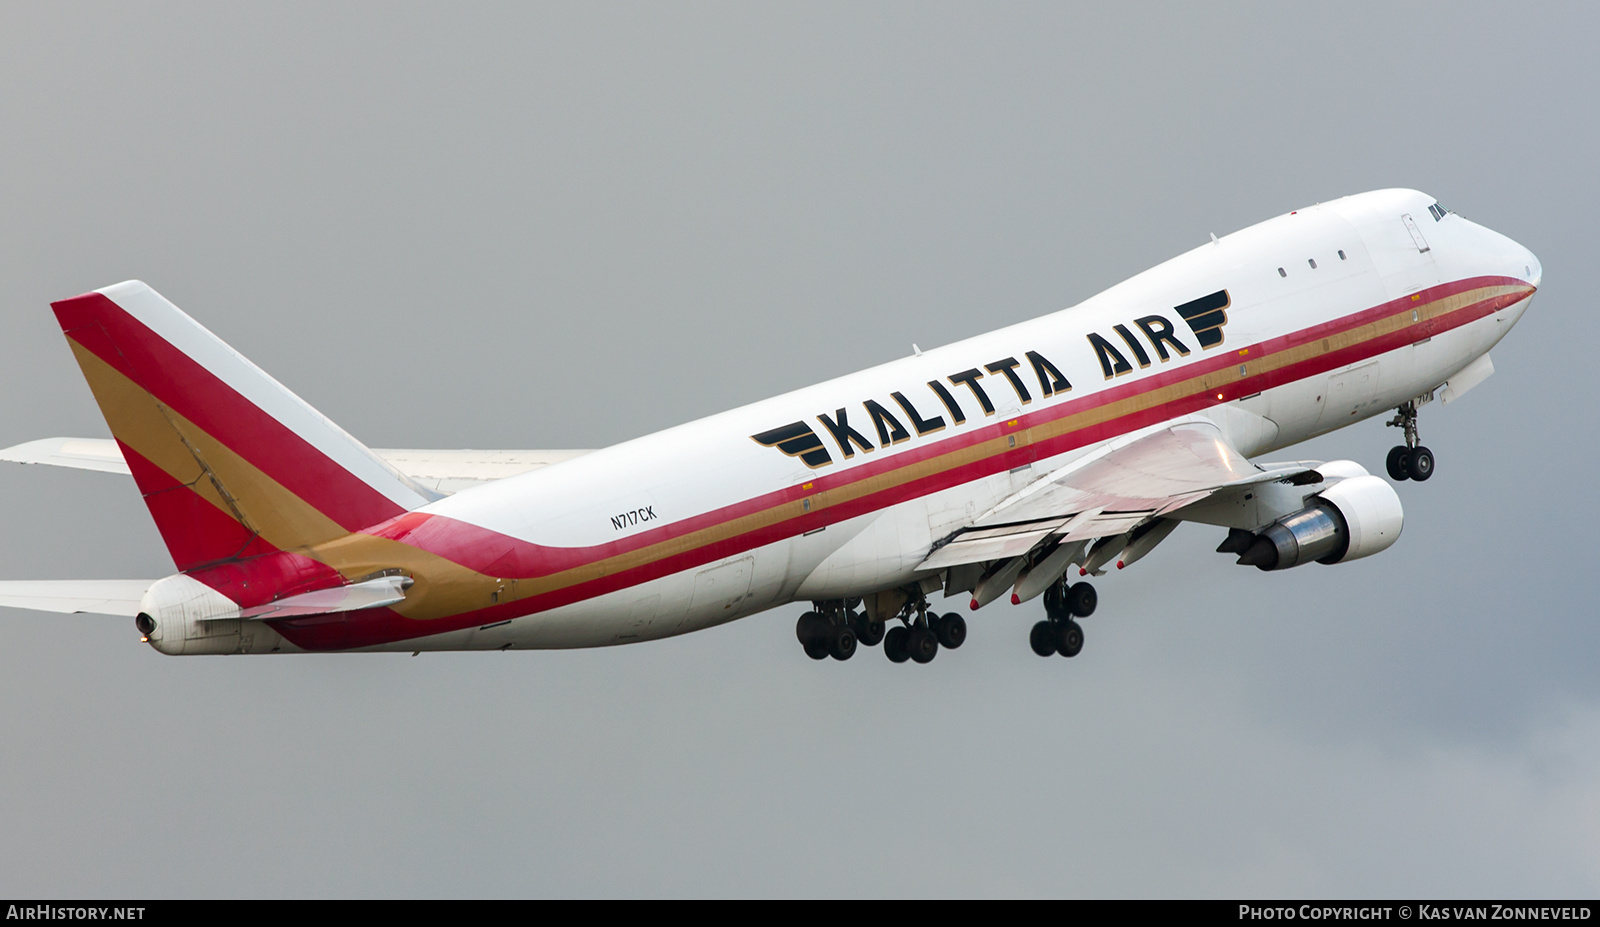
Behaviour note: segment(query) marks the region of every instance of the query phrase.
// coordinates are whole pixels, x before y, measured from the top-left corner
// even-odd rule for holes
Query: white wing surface
[[[402,473],[429,489],[446,493],[452,493],[530,471],[586,454],[589,450],[479,450],[457,449],[372,449],[376,454]],[[130,471],[115,440],[55,437],[27,442],[0,450],[0,460],[26,464],[41,464],[129,475]]]
[[[524,473],[587,454],[589,450],[460,450],[374,449],[376,453],[401,471],[428,488],[445,493],[454,493],[480,485]]]
[[[1119,536],[1189,505],[1222,492],[1239,492],[1257,484],[1282,480],[1317,482],[1315,471],[1301,463],[1266,470],[1252,464],[1231,445],[1217,426],[1202,419],[1170,425],[1124,442],[1114,442],[1045,476],[1007,499],[932,551],[918,569],[940,569],[1022,555],[1049,537],[1067,542]]]
[[[26,464],[40,464],[131,475],[130,471],[115,441],[111,439],[95,439],[64,437],[55,437],[31,441],[0,450],[0,460]]]
[[[0,581],[0,606],[63,613],[86,613],[130,617],[138,615],[141,598],[155,580],[48,580],[44,581]]]

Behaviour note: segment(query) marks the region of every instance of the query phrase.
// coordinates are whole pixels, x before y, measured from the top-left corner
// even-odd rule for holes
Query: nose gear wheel
[[[1390,450],[1386,459],[1386,470],[1390,478],[1397,482],[1412,480],[1419,482],[1429,479],[1434,471],[1434,456],[1430,449],[1420,445],[1418,430],[1418,400],[1410,400],[1396,410],[1396,416],[1385,425],[1403,428],[1406,444],[1396,446]]]

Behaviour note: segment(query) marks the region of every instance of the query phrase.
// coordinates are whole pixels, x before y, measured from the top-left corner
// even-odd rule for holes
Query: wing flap
[[[950,566],[1008,558],[1025,553],[1068,521],[1065,517],[1018,525],[1006,525],[970,530],[959,535],[949,543],[937,549],[919,565],[918,570],[943,569]]]
[[[1062,540],[1067,542],[1119,535],[1148,520],[1156,514],[1155,510],[1141,510],[1130,512],[1102,512],[1081,520],[1062,536]]]

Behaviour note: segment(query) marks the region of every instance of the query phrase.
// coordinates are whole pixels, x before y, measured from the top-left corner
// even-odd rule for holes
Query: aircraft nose
[[[1493,232],[1494,237],[1499,240],[1492,249],[1494,260],[1502,266],[1502,272],[1508,276],[1523,280],[1535,288],[1540,285],[1542,278],[1542,266],[1539,260],[1530,250],[1514,240],[1498,232]]]
[[[1524,273],[1523,278],[1536,289],[1540,286],[1542,279],[1542,266],[1537,257],[1529,250],[1520,246],[1517,247],[1522,251]]]

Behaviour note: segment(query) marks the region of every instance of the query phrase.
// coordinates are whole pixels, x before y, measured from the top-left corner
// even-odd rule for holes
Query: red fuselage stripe
[[[367,533],[406,542],[478,572],[488,572],[492,560],[500,575],[522,578],[543,576],[624,554],[795,501],[898,470],[1014,432],[1022,431],[1243,363],[1255,365],[1270,355],[1362,326],[1412,304],[1404,298],[1306,330],[1248,346],[1243,357],[1238,349],[1075,400],[1069,399],[1018,417],[1014,427],[1003,421],[866,462],[844,472],[817,476],[808,488],[793,486],[639,533],[618,541],[589,547],[559,548],[535,544],[442,516],[413,512],[367,529]],[[1437,320],[1427,333],[1407,328],[1232,383],[1219,401],[1213,393],[1197,391],[1165,403],[1010,450],[848,502],[829,505],[774,526],[777,536],[752,544],[738,544],[735,553],[1015,467],[1310,376],[1393,350],[1406,344],[1474,321],[1526,297],[1525,293],[1471,304]],[[1423,294],[1428,300],[1474,288],[1523,282],[1504,278],[1478,278],[1436,288]],[[723,552],[696,562],[729,556]]]
[[[417,622],[382,608],[328,620],[314,619],[273,623],[295,644],[315,650],[368,646],[461,629],[552,609],[729,557],[818,528],[878,510],[1209,407],[1373,357],[1488,316],[1531,295],[1529,287],[1512,294],[1481,300],[1434,319],[1429,326],[1404,328],[1233,382],[1219,401],[1213,392],[1196,390],[1162,404],[1103,421],[973,462],[895,484],[885,489],[735,535],[731,535],[596,579],[444,619]],[[817,477],[810,488],[786,488],[644,532],[621,541],[584,548],[555,548],[534,544],[441,516],[411,512],[369,529],[367,533],[407,543],[476,571],[504,577],[535,578],[605,560],[884,474],[1016,431],[1020,431],[1244,363],[1257,364],[1273,355],[1358,328],[1411,307],[1480,287],[1527,284],[1514,278],[1482,277],[1440,285],[1417,295],[1427,302],[1418,303],[1408,296],[1310,328],[1218,354],[1077,399],[1070,398],[1019,417],[1014,426],[1002,421],[863,463],[847,471]]]

